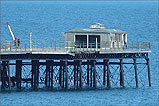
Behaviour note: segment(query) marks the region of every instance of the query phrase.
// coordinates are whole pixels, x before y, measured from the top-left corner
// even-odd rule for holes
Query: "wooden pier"
[[[126,46],[122,48],[115,48],[107,49],[106,47],[103,49],[97,47],[93,49],[93,44],[88,44],[90,45],[84,43],[77,47],[72,41],[72,48],[68,47],[68,42],[60,41],[32,41],[31,48],[28,41],[21,41],[19,48],[15,48],[13,42],[1,41],[1,49],[0,53],[1,59],[1,88],[10,90],[15,88],[19,89],[26,88],[38,89],[39,88],[62,89],[71,89],[98,88],[125,87],[134,86],[138,87],[147,85],[143,80],[148,78],[148,85],[151,86],[151,80],[149,60],[148,53],[151,52],[151,46],[149,42],[128,42]],[[143,77],[139,78],[142,72],[147,75],[147,78]],[[145,66],[141,70],[138,66],[139,65]],[[86,48],[85,44],[86,45],[90,47],[91,48]],[[105,46],[107,43],[105,41]]]

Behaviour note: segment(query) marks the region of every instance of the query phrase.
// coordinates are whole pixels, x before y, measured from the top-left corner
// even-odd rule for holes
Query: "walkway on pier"
[[[98,52],[101,54],[119,53],[147,53],[151,52],[151,46],[150,42],[128,42],[126,46],[121,49],[122,48],[118,48],[120,45],[115,46],[116,48],[107,48],[109,43],[110,42],[106,42],[102,43],[95,45],[97,44],[89,44],[89,48],[86,48],[86,44],[78,45],[78,48],[77,45],[73,42],[55,41],[51,41],[52,40],[48,41],[32,41],[31,45],[29,41],[21,41],[19,48],[17,48],[14,46],[14,42],[2,41],[1,44],[1,50],[0,54],[28,54],[26,53],[35,54],[63,54],[80,53],[93,53]],[[101,45],[105,45],[105,47],[103,48],[99,48],[97,47]],[[68,46],[68,44],[71,44],[71,46]]]

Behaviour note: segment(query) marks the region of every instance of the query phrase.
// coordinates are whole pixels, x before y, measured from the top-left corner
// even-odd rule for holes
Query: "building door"
[[[100,35],[89,35],[89,48],[100,48]]]
[[[78,48],[87,48],[87,35],[75,35],[75,46]]]

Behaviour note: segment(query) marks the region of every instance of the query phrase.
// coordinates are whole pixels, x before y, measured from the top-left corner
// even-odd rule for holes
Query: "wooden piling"
[[[17,88],[20,89],[21,89],[21,84],[22,72],[21,74],[22,70],[22,60],[16,60],[16,83],[17,81],[16,85],[17,83]]]
[[[36,89],[36,64],[35,60],[32,60],[32,65],[33,77],[33,89]]]
[[[3,87],[3,83],[2,78],[3,80],[2,75],[3,73],[2,69],[2,65],[0,60],[0,81],[2,82],[1,87],[2,89]],[[1,60],[1,56],[0,58]]]
[[[64,88],[65,84],[65,67],[64,62],[62,62],[63,68],[63,73],[62,84],[62,88]]]
[[[36,65],[36,73],[37,71],[36,75],[37,73],[37,79],[36,77],[37,81],[37,88],[39,88],[39,60],[35,61],[37,62]]]
[[[109,64],[109,60],[106,60],[107,72],[107,87],[110,88],[111,88],[110,75]]]
[[[79,61],[79,66],[80,78],[80,88],[82,89],[83,88],[82,75],[82,60]]]
[[[146,58],[147,64],[148,75],[149,85],[150,87],[151,85],[151,78],[150,71],[149,58]]]
[[[8,72],[9,84],[9,90],[11,93],[11,81],[10,74],[10,70],[9,61],[7,62]]]
[[[62,67],[60,63],[59,74],[59,84],[61,88],[62,85]],[[60,62],[61,64],[61,61]]]
[[[48,63],[46,59],[46,65],[45,74],[46,72],[45,77],[45,87],[48,87],[47,83],[48,79],[48,70],[47,72],[48,68]]]
[[[66,77],[65,81],[65,85],[66,89],[69,89],[68,78],[68,71],[67,64],[67,60],[65,60],[65,79]]]
[[[96,73],[96,60],[93,60],[93,87],[96,88],[97,88]]]
[[[31,88],[35,87],[34,86],[34,82],[33,84],[34,80],[34,76],[33,67],[32,65],[31,74],[32,72],[31,77]]]
[[[76,76],[77,80],[76,78],[77,84],[77,89],[79,86],[78,79],[79,81],[78,77],[79,71],[79,65],[77,61],[77,72]]]
[[[39,60],[32,60],[32,64],[33,78],[33,89],[37,89],[39,85]]]
[[[1,72],[2,70],[1,74],[2,86],[2,88],[6,88],[6,87],[5,84],[6,86],[5,82],[5,78],[7,73],[6,68],[6,62],[4,61],[2,61],[2,68]]]
[[[90,87],[92,87],[92,78],[93,68],[93,64],[91,60],[91,67],[90,80]]]
[[[136,62],[136,58],[132,59],[134,60],[134,66],[135,74],[136,86],[138,89],[138,80],[137,67]]]
[[[77,86],[76,83],[76,79],[77,73],[76,75],[77,70],[76,65],[77,67],[76,62],[74,59],[74,70],[73,68],[74,72],[74,86],[75,90]]]
[[[45,86],[50,88],[50,60],[46,60],[46,68],[45,72],[46,70],[45,82]]]
[[[87,60],[87,85],[89,88],[89,66],[90,62],[91,61]]]
[[[49,75],[48,76],[49,81],[48,86],[50,89],[51,85],[51,69],[50,64],[49,62],[48,67],[49,67],[48,72]]]
[[[123,59],[120,59],[120,87],[121,85],[124,89],[124,79],[123,66]]]
[[[103,71],[103,86],[105,86],[106,78],[106,60],[104,60],[104,64]]]
[[[47,66],[46,65],[45,74],[46,72],[45,77],[45,87],[49,87],[47,85],[47,80],[48,80],[47,76],[48,76]]]
[[[51,88],[53,88],[53,70],[54,72],[53,65],[54,67],[53,61],[50,61],[51,69]]]

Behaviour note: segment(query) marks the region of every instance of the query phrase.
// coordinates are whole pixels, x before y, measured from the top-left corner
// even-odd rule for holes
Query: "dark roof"
[[[63,34],[74,33],[90,33],[103,34],[111,34],[109,33],[115,34],[113,33],[120,34],[127,33],[127,32],[117,29],[105,29],[101,28],[103,29],[73,29],[63,33]]]

